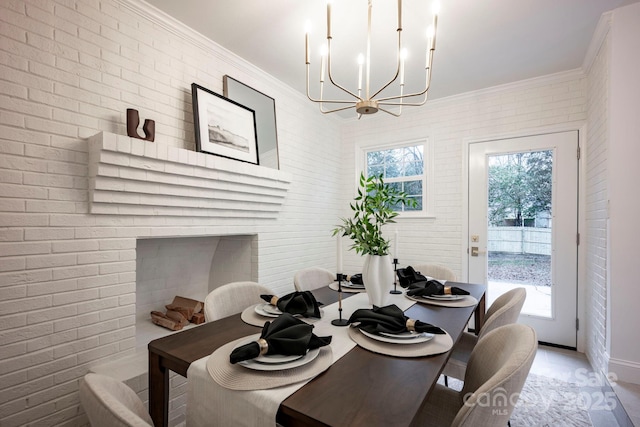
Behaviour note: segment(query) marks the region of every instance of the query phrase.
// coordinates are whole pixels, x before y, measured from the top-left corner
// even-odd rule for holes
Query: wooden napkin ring
[[[449,295],[453,294],[451,292],[451,287],[449,286],[444,286],[444,293],[445,295]]]
[[[266,340],[262,338],[261,338],[256,342],[259,344],[260,350],[260,355],[263,355],[267,353],[268,349],[268,344]]]
[[[278,297],[274,295],[274,297],[273,295],[270,301],[270,304],[274,306],[277,306],[277,302],[279,298]]]
[[[411,332],[415,332],[415,326],[416,320],[412,319],[407,319],[406,324],[406,329]]]

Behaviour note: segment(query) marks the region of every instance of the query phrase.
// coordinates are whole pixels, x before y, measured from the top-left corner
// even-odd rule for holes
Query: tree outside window
[[[552,192],[552,176],[553,150],[527,152],[489,157],[488,199],[489,203],[489,224],[495,226],[509,225],[518,226],[523,226],[535,223],[534,219],[544,214],[551,215]]]
[[[425,190],[426,180],[424,154],[424,143],[406,146],[377,150],[366,151],[366,173],[368,177],[382,175],[386,184],[405,193],[416,202],[415,206],[399,205],[394,207],[394,210],[402,212],[417,211],[425,211]]]

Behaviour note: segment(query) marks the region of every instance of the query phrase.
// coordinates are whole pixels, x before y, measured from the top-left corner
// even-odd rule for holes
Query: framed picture
[[[203,152],[255,164],[259,162],[257,147],[257,137],[255,123],[255,114],[253,110],[193,83],[192,92],[197,151]]]
[[[260,165],[277,169],[279,169],[279,162],[276,121],[275,104],[274,99],[238,81],[227,75],[223,76],[223,92],[224,96],[241,104],[255,111],[256,128],[258,144],[258,153],[260,161]]]

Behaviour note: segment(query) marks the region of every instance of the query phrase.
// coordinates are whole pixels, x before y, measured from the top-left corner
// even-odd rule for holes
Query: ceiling
[[[440,0],[437,40],[429,100],[549,74],[580,68],[601,13],[640,0]],[[310,27],[310,35],[312,96],[318,96],[319,62],[319,47],[326,39],[326,0],[146,0],[151,4],[297,90],[305,93],[305,57],[304,38],[305,26]],[[357,55],[365,51],[367,2],[363,0],[332,0],[332,67],[335,80],[352,91],[357,89]],[[410,51],[406,64],[406,93],[420,90],[424,84],[425,53],[427,46],[425,30],[432,21],[432,0],[404,0],[403,5],[403,45]],[[373,15],[371,82],[372,90],[390,79],[396,71],[397,21],[397,3],[393,0],[373,0]],[[336,93],[325,92],[325,97],[343,96]]]

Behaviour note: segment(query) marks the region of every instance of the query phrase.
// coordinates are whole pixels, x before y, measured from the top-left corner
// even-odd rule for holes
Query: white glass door
[[[519,321],[535,328],[539,341],[576,348],[577,288],[577,261],[578,135],[575,131],[474,143],[469,145],[469,282],[488,284],[487,307],[499,296],[513,287],[526,287],[527,297]]]

